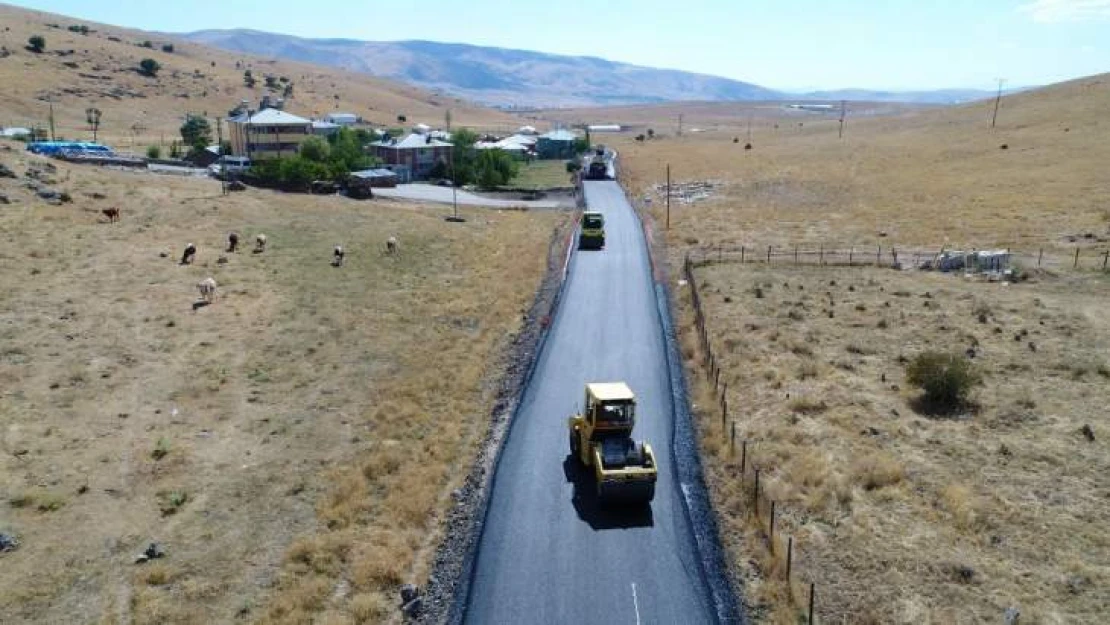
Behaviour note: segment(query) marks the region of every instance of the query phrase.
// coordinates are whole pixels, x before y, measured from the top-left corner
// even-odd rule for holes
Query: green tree
[[[162,51],[166,53],[174,53],[175,49],[174,45],[169,43],[165,44],[164,43],[161,47]]]
[[[377,159],[366,154],[363,148],[363,144],[357,134],[349,128],[343,128],[329,137],[330,153],[329,163],[335,177],[340,177],[352,171],[357,171],[371,167],[378,163]]]
[[[256,79],[254,78],[250,69],[246,69],[243,76],[244,84],[249,88],[253,88],[256,83]]]
[[[328,178],[328,172],[327,167],[319,163],[315,163],[305,158],[297,156],[280,159],[279,170],[280,182],[290,187],[303,190],[308,189],[314,180]]]
[[[152,145],[147,148],[146,153],[147,157],[151,159],[159,159],[161,155],[161,148],[156,145]]]
[[[41,53],[45,49],[46,43],[45,38],[40,35],[33,35],[28,40],[28,49],[36,53]]]
[[[479,186],[484,189],[490,189],[508,184],[517,173],[518,167],[512,156],[503,150],[497,149],[480,150],[475,162],[476,174],[476,180]]]
[[[199,151],[204,149],[211,144],[212,130],[208,121],[204,116],[188,115],[185,122],[180,128],[180,133],[185,144],[195,151]]]
[[[586,138],[580,137],[575,139],[573,143],[573,147],[575,154],[581,154],[588,151],[590,148],[590,141],[588,137]]]
[[[473,183],[476,179],[476,166],[478,150],[474,147],[479,137],[475,132],[466,128],[460,128],[452,133],[451,143],[453,144],[453,171],[449,172],[455,185],[460,186]]]
[[[318,163],[327,163],[331,155],[331,147],[327,140],[314,136],[306,139],[300,144],[299,154],[303,157],[311,161]]]
[[[155,77],[161,68],[160,64],[156,60],[149,58],[143,58],[139,64],[139,69],[141,74],[151,77]]]

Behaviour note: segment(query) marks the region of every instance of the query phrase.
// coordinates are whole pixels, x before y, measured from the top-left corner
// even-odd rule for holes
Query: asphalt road
[[[569,277],[547,341],[502,452],[495,477],[465,613],[465,622],[474,624],[563,623],[587,624],[710,623],[716,620],[675,476],[671,443],[673,413],[664,342],[647,251],[638,221],[616,182],[586,182],[587,205],[606,214],[606,249],[576,252],[571,261]],[[570,478],[566,420],[583,403],[585,382],[624,380],[638,396],[638,419],[634,436],[653,444],[659,466],[659,479],[651,508],[628,511],[600,510],[591,496],[591,483],[583,483],[578,495]]]

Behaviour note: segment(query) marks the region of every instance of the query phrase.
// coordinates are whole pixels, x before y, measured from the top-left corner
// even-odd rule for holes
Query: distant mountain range
[[[568,107],[655,103],[676,101],[855,100],[933,104],[950,104],[990,97],[992,92],[971,90],[951,90],[904,92],[869,91],[856,89],[793,94],[786,93],[735,80],[690,72],[642,67],[591,57],[566,56],[490,47],[422,41],[377,42],[343,39],[309,39],[245,29],[205,30],[179,35],[186,39],[232,51],[331,66],[403,82],[468,99],[481,104],[504,107]]]

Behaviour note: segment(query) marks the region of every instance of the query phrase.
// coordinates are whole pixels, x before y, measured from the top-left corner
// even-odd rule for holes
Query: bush
[[[36,53],[40,53],[44,50],[46,43],[44,37],[35,34],[28,39],[28,49]]]
[[[155,77],[161,68],[161,65],[153,59],[149,58],[145,58],[140,61],[139,66],[140,73],[147,76]]]
[[[955,408],[964,403],[973,387],[982,383],[982,376],[963,355],[949,354],[933,351],[927,351],[915,357],[906,366],[907,382],[924,390],[924,400],[935,407],[945,409]]]
[[[147,157],[151,159],[159,159],[161,155],[161,148],[156,145],[152,145],[147,148],[146,153]]]
[[[166,53],[174,53],[175,49],[173,44],[163,44],[161,47],[162,51]]]

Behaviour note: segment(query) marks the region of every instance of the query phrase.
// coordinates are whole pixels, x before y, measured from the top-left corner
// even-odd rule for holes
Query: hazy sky
[[[1110,0],[790,0],[567,0],[536,2],[529,0],[443,0],[364,2],[333,0],[189,0],[169,2],[154,0],[37,0],[12,3],[116,25],[171,32],[240,27],[304,36],[382,40],[422,39],[595,56],[637,64],[715,74],[779,89],[847,88],[902,89],[953,87],[993,88],[996,78],[1005,78],[1010,86],[1034,85],[1110,71]]]

